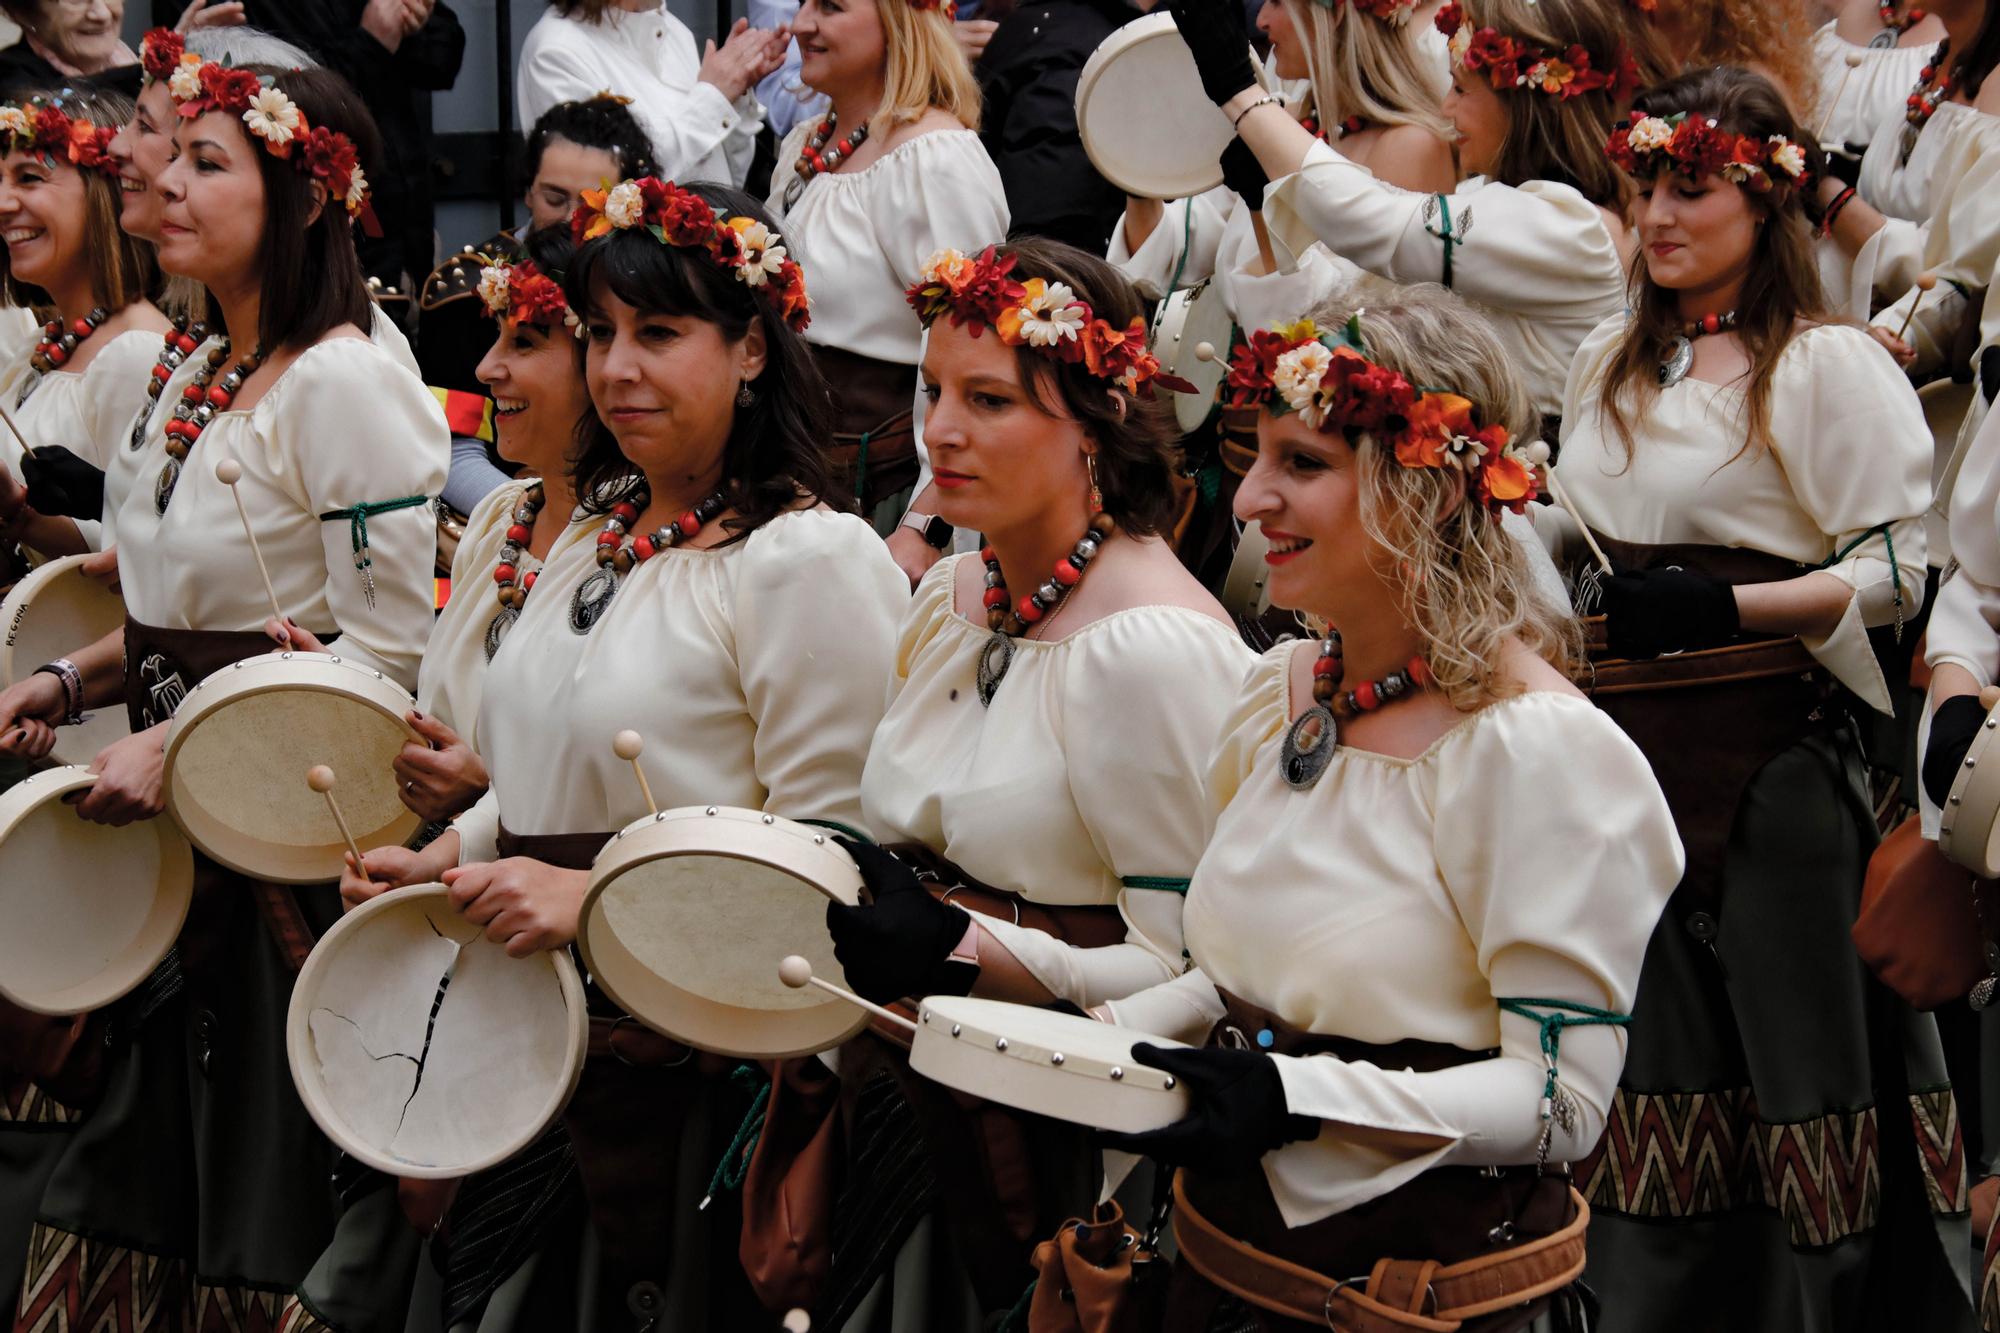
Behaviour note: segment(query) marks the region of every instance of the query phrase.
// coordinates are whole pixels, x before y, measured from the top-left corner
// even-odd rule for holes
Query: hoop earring
[[[1094,515],[1103,512],[1102,496],[1098,484],[1094,453],[1085,453],[1089,490],[1089,511]]]
[[[747,409],[755,405],[757,399],[748,382],[739,382],[739,387],[734,397],[735,406],[740,409]]]

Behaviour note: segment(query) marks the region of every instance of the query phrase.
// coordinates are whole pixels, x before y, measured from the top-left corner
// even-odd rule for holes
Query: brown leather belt
[[[1642,660],[1592,657],[1588,676],[1578,684],[1592,695],[1671,690],[1785,676],[1806,676],[1815,670],[1818,664],[1797,637],[1748,642]],[[1593,653],[1601,649],[1601,617],[1585,621]]]
[[[1562,1289],[1580,1278],[1585,1265],[1585,1235],[1589,1219],[1588,1204],[1572,1188],[1576,1217],[1562,1229],[1522,1245],[1445,1266],[1434,1260],[1378,1259],[1367,1276],[1333,1278],[1266,1253],[1231,1237],[1208,1221],[1190,1202],[1181,1175],[1174,1183],[1175,1231],[1181,1256],[1211,1283],[1255,1306],[1289,1318],[1352,1333],[1454,1333],[1465,1321],[1519,1306]]]

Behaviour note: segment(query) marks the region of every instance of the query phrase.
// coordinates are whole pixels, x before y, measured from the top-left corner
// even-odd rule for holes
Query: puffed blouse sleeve
[[[1179,974],[1186,966],[1181,917],[1188,883],[1206,840],[1208,821],[1201,778],[1253,657],[1231,626],[1206,614],[1182,608],[1139,608],[1114,615],[1088,628],[1070,649],[1056,721],[1072,800],[1106,873],[1121,885],[1116,899],[1128,932],[1124,943],[1098,948],[1071,947],[1039,931],[985,919],[980,922],[1054,995],[1086,1007],[1129,995]]]
[[[1442,282],[1467,299],[1530,317],[1575,319],[1580,309],[1609,315],[1623,301],[1624,269],[1601,212],[1572,187],[1539,180],[1515,187],[1486,182],[1443,195],[1418,194],[1388,185],[1323,142],[1314,144],[1298,171],[1267,188],[1264,213],[1271,237],[1294,257],[1316,241],[1367,271],[1397,283]]]
[[[300,492],[294,498],[320,520],[327,608],[341,636],[335,650],[412,688],[433,622],[436,527],[430,502],[440,493],[448,470],[450,437],[440,406],[425,385],[365,339],[339,338],[313,347],[311,374],[287,374],[253,409],[256,432],[294,472]],[[357,566],[357,536],[364,532],[374,595]],[[375,513],[378,505],[415,499],[397,508]],[[366,507],[365,528],[354,517],[358,507]]]
[[[1959,366],[1974,342],[1966,326],[1978,317],[1976,294],[1986,291],[2000,262],[2000,118],[1976,113],[1963,117],[1932,172],[1930,215],[1921,232],[1921,265],[1939,279],[1929,293],[1909,285],[1872,320],[1874,325],[1896,333],[1910,316],[1905,338],[1917,355],[1912,370],[1922,375],[1946,373]],[[1907,283],[1915,280],[1905,268],[1894,275]],[[1878,271],[1878,288],[1885,276]]]
[[[872,205],[884,253],[900,287],[905,289],[921,278],[924,264],[941,247],[973,253],[1006,240],[1010,217],[1000,176],[978,135],[967,129],[923,134],[875,165],[883,173]]]
[[[828,820],[863,829],[859,778],[873,733],[886,708],[888,684],[895,665],[898,625],[909,603],[908,582],[871,528],[858,517],[815,508],[776,518],[749,539],[733,568],[731,617],[743,695],[756,729],[751,758],[770,811],[790,818]]]
[[[132,330],[117,337],[83,371],[83,393],[79,397],[82,431],[76,440],[45,440],[37,443],[61,443],[84,461],[101,470],[106,468],[116,448],[128,439],[135,414],[146,402],[152,367],[162,348],[162,335],[146,330]]]
[[[1120,270],[1147,300],[1161,300],[1177,288],[1191,286],[1211,276],[1216,271],[1220,243],[1227,220],[1240,203],[1232,191],[1220,186],[1203,194],[1166,202],[1160,221],[1136,250],[1128,245],[1123,217],[1114,228],[1106,260]]]
[[[1311,1160],[1310,1173],[1352,1187],[1349,1206],[1387,1193],[1435,1165],[1511,1165],[1536,1161],[1545,1074],[1540,1023],[1497,1007],[1502,1000],[1555,1002],[1629,1014],[1649,938],[1683,870],[1683,855],[1671,816],[1644,755],[1607,717],[1579,697],[1549,692],[1506,702],[1441,751],[1428,771],[1437,870],[1467,932],[1495,1008],[1497,1057],[1421,1075],[1328,1056],[1276,1057],[1290,1110],[1327,1121],[1316,1139],[1282,1150]],[[1575,1162],[1600,1139],[1622,1067],[1626,1040],[1619,1026],[1568,1026],[1559,1047],[1560,1082],[1578,1111],[1574,1133],[1555,1130],[1549,1160]]]

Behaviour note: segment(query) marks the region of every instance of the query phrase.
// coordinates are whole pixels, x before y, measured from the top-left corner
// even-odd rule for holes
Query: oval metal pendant
[[[1691,369],[1694,356],[1693,342],[1685,336],[1676,336],[1668,345],[1667,352],[1660,365],[1658,373],[1661,388],[1671,387],[1684,379]]]
[[[569,619],[572,630],[579,635],[587,634],[604,615],[617,590],[618,575],[610,568],[600,568],[583,581],[572,596]]]
[[[182,468],[181,461],[170,457],[163,467],[156,484],[155,495],[156,510],[159,514],[164,515],[178,482]]]
[[[500,610],[489,623],[484,638],[484,650],[486,659],[490,662],[518,618],[519,612],[514,607],[505,607]]]
[[[982,706],[989,706],[999,685],[1009,669],[1015,650],[1013,641],[1008,635],[995,633],[989,639],[980,654],[977,666],[976,689]]]
[[[146,406],[141,408],[137,414],[129,438],[130,451],[137,452],[144,447],[147,429],[150,423],[153,404],[149,402]]]
[[[1889,50],[1894,49],[1899,45],[1900,34],[1892,29],[1884,28],[1872,37],[1868,44],[1868,49],[1875,50]]]
[[[1338,744],[1337,722],[1331,711],[1323,705],[1316,705],[1293,721],[1284,736],[1281,752],[1281,772],[1288,785],[1299,791],[1312,787],[1329,765]]]
[[[31,371],[19,390],[14,410],[20,410],[34,393],[41,383],[44,377],[44,372]]]

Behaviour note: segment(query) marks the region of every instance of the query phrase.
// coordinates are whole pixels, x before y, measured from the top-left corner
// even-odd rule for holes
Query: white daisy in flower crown
[[[736,233],[743,253],[743,262],[738,272],[742,280],[751,287],[760,287],[771,277],[780,273],[788,256],[778,237],[763,224],[749,217],[738,216],[728,219],[726,225]]]
[[[638,225],[644,216],[645,208],[644,194],[635,181],[624,181],[608,192],[603,211],[606,218],[615,228],[624,229]]]
[[[1634,122],[1629,132],[1629,141],[1633,150],[1638,153],[1654,152],[1666,147],[1674,137],[1675,126],[1663,118],[1649,116]]]
[[[1782,136],[1774,135],[1769,137],[1770,148],[1769,157],[1772,164],[1795,180],[1803,179],[1807,172],[1807,161],[1803,148]]]
[[[266,86],[259,91],[241,115],[248,130],[274,148],[282,148],[291,142],[303,126],[303,116],[299,109],[283,91],[273,86]]]
[[[1319,341],[1310,341],[1284,352],[1276,361],[1272,377],[1272,386],[1308,428],[1317,429],[1325,420],[1325,407],[1318,401],[1317,393],[1332,362],[1332,352]]]
[[[1055,347],[1065,341],[1079,339],[1090,311],[1066,284],[1036,278],[1027,280],[1016,323],[1021,337],[1032,347]]]
[[[199,74],[203,62],[200,56],[192,52],[186,52],[182,57],[178,65],[169,77],[168,84],[170,96],[177,102],[193,100],[200,95],[201,89]]]
[[[496,313],[504,313],[509,307],[511,297],[510,271],[504,267],[490,265],[482,268],[477,288],[478,295],[488,309]]]
[[[352,168],[349,186],[343,201],[350,213],[358,213],[367,201],[370,190],[370,185],[362,168],[357,164]]]
[[[0,107],[0,136],[23,138],[29,138],[33,133],[33,123],[27,111],[19,105],[9,104]]]

